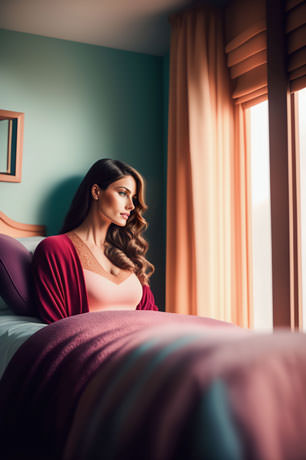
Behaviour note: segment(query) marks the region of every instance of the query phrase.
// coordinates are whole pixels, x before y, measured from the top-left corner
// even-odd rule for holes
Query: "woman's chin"
[[[113,223],[118,226],[123,227],[125,227],[127,222],[125,219],[124,221],[120,219],[120,222],[119,220],[115,222],[115,220]]]

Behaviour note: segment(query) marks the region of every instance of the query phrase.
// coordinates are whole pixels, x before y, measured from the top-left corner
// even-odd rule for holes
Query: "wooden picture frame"
[[[8,144],[7,157],[6,161],[7,165],[6,171],[0,171],[0,182],[21,182],[22,172],[22,165],[23,143],[24,121],[24,113],[4,110],[0,110],[0,120],[9,120],[8,131]],[[14,145],[14,152],[11,151],[11,146]],[[13,124],[14,123],[15,128],[13,131]]]

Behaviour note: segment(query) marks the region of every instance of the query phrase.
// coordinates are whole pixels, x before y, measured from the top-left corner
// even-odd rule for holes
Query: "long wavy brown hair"
[[[148,280],[154,271],[154,266],[146,259],[145,255],[148,249],[148,244],[142,235],[148,225],[142,214],[147,208],[144,199],[144,182],[142,176],[133,168],[127,164],[117,160],[107,159],[102,159],[94,163],[85,176],[80,185],[73,199],[69,210],[65,218],[60,233],[66,233],[75,229],[84,221],[88,214],[91,206],[92,200],[91,190],[93,185],[97,184],[102,190],[106,190],[109,185],[114,182],[125,176],[131,176],[135,179],[136,185],[136,198],[133,200],[135,208],[131,213],[124,228],[111,223],[106,236],[105,254],[111,262],[120,268],[133,271],[138,277],[142,284],[149,284]]]

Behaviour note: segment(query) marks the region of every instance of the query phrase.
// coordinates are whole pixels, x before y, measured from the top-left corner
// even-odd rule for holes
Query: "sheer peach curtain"
[[[234,111],[227,68],[225,63],[221,13],[218,9],[198,8],[171,17],[170,84],[169,105],[168,162],[167,217],[166,311],[201,315],[234,322],[242,326],[250,326],[251,290],[249,270],[250,266],[247,183],[248,165],[241,151],[245,140],[243,123],[234,125]],[[236,117],[243,117],[243,113],[236,108]]]

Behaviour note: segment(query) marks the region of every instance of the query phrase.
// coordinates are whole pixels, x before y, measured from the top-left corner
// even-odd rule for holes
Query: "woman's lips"
[[[120,215],[127,220],[129,218],[129,214],[125,213],[121,213]]]

